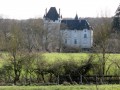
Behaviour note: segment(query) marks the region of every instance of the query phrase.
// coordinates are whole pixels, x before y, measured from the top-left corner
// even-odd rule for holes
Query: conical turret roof
[[[55,7],[51,7],[47,13],[45,17],[47,19],[54,20],[52,21],[58,20],[59,16],[59,15]]]

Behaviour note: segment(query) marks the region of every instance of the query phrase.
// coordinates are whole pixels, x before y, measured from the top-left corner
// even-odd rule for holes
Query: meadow
[[[55,85],[57,86],[0,86],[0,90],[120,90],[120,85],[96,85],[98,86],[94,85],[72,85],[74,86],[70,85],[71,86]]]
[[[83,60],[88,59],[91,55],[95,56],[96,60],[98,60],[97,56],[98,58],[98,55],[102,55],[101,54],[91,53],[44,53],[43,56],[45,56],[46,59],[52,61],[56,60],[57,59],[65,60],[73,58],[75,60]],[[108,59],[120,59],[120,54],[108,54],[107,52],[106,57]]]
[[[101,55],[102,54],[90,53],[43,53],[42,56],[44,56],[45,60],[52,62],[53,62],[58,59],[61,60],[59,59],[63,60],[67,60],[72,59],[80,61],[83,60],[87,60],[92,54],[95,58],[95,60],[98,60],[98,57],[101,57],[97,55]],[[109,61],[110,60],[120,59],[120,54],[108,54],[107,52],[106,57]],[[1,52],[0,55],[0,61],[1,63],[4,59],[5,60],[9,58],[9,54],[6,52]]]

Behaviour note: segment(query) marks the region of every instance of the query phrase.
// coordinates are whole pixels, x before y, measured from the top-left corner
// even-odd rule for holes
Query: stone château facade
[[[67,47],[78,48],[91,48],[93,45],[93,31],[91,27],[88,22],[84,19],[79,19],[77,15],[76,15],[74,19],[62,19],[62,16],[60,12],[60,8],[59,10],[59,14],[57,11],[55,7],[51,7],[47,13],[47,9],[46,8],[46,12],[44,16],[44,26],[50,30],[52,31],[53,30],[55,34],[56,31],[56,36],[59,36],[59,39],[61,39],[61,43],[65,46]],[[54,33],[53,36],[55,35]]]

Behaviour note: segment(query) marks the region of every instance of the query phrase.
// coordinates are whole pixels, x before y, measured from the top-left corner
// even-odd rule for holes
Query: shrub
[[[63,85],[71,85],[69,82],[65,81],[64,80]]]

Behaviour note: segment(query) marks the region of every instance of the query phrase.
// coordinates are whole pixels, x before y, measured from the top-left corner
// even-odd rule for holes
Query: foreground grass
[[[0,86],[0,90],[120,90],[120,85],[97,85],[99,86],[93,85],[82,85],[68,86],[56,85],[58,86]]]

